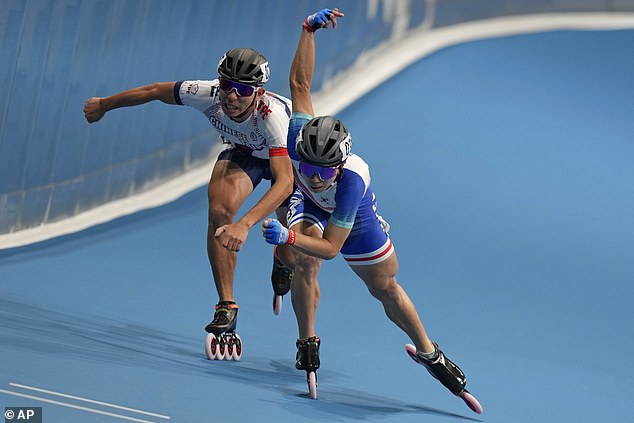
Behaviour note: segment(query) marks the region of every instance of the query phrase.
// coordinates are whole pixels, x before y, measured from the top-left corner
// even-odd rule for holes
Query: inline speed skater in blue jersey
[[[299,330],[296,368],[307,371],[310,396],[316,398],[316,371],[320,364],[319,351],[321,340],[314,332],[315,314],[319,300],[318,275],[320,260],[333,258],[341,253],[350,267],[365,283],[371,294],[381,302],[389,319],[407,334],[413,343],[405,346],[409,355],[454,394],[461,397],[475,413],[482,413],[482,407],[466,389],[466,376],[440,349],[428,336],[412,302],[396,279],[398,262],[394,247],[388,235],[388,224],[377,214],[376,197],[371,187],[369,167],[362,158],[352,153],[352,138],[345,124],[333,116],[314,116],[310,87],[315,61],[314,31],[331,23],[335,26],[337,17],[344,16],[336,9],[325,9],[308,17],[304,25],[290,71],[290,83],[293,113],[289,125],[287,145],[298,187],[293,194],[288,205],[288,229],[277,220],[267,219],[261,225],[266,242],[277,245],[292,245],[296,261],[295,274],[291,287],[291,295]]]

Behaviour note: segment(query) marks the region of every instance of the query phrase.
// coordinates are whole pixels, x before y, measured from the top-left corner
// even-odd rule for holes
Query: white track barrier
[[[428,22],[424,22],[417,28],[412,30],[403,38],[397,41],[387,41],[364,53],[350,68],[328,81],[314,97],[314,108],[318,114],[336,114],[354,102],[366,93],[412,64],[441,49],[470,41],[514,35],[560,30],[613,30],[634,28],[634,13],[567,13],[530,15],[498,18],[458,24],[431,30]],[[60,221],[7,234],[0,235],[0,249],[18,247],[73,233],[127,215],[169,203],[191,191],[207,184],[216,160],[212,160],[148,191],[108,203]]]

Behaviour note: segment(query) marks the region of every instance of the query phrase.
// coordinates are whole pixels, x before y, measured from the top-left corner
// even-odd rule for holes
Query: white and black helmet
[[[303,126],[296,143],[296,150],[302,161],[315,165],[326,167],[335,167],[345,162],[351,153],[352,140],[349,132],[345,125],[339,120],[331,116],[320,116],[312,119]]]
[[[265,57],[255,50],[248,48],[235,48],[226,52],[220,60],[218,66],[218,76],[237,82],[258,87],[264,85],[269,79],[270,74],[268,62]]]

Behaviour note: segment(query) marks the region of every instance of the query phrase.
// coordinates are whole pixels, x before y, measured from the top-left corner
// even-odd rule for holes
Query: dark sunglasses
[[[323,167],[315,165],[300,161],[299,167],[300,171],[305,177],[310,178],[317,174],[320,180],[323,181],[331,179],[336,176],[337,172],[337,168],[329,167]]]
[[[233,90],[235,90],[237,95],[243,97],[248,97],[252,95],[256,91],[258,87],[256,87],[229,80],[220,77],[219,82],[220,89],[222,89],[225,93],[229,94]]]

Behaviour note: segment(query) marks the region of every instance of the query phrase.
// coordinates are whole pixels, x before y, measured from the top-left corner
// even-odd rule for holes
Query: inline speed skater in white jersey
[[[413,343],[406,346],[407,352],[453,393],[461,397],[474,412],[481,413],[482,407],[465,388],[466,380],[463,372],[445,356],[436,343],[430,340],[411,300],[396,279],[398,264],[396,252],[387,233],[388,225],[377,213],[376,198],[370,186],[370,174],[368,166],[360,157],[352,153],[352,137],[345,124],[333,116],[314,116],[310,87],[315,61],[314,31],[331,23],[335,26],[337,17],[344,16],[336,9],[324,9],[306,19],[291,67],[290,82],[293,112],[288,133],[288,151],[293,164],[298,189],[293,193],[288,208],[288,228],[277,220],[267,219],[261,225],[266,242],[277,245],[292,245],[296,256],[295,275],[290,288],[299,330],[296,367],[307,372],[310,396],[316,398],[316,370],[320,367],[319,352],[321,339],[316,336],[314,328],[316,308],[320,298],[317,281],[320,259],[332,259],[341,253],[352,270],[363,280],[371,294],[381,302],[389,319],[407,334]],[[305,260],[303,256],[313,256],[315,260]]]
[[[218,296],[213,319],[207,326],[206,351],[210,359],[239,359],[242,351],[241,342],[235,331],[238,307],[234,299],[233,285],[237,254],[245,242],[251,227],[278,209],[277,214],[280,219],[285,220],[285,207],[281,207],[293,190],[293,173],[286,147],[288,124],[291,110],[289,100],[264,90],[263,86],[269,80],[269,65],[264,56],[251,48],[235,48],[224,53],[217,67],[218,78],[211,80],[194,80],[171,82],[160,82],[127,90],[109,97],[87,99],[84,108],[85,117],[89,123],[97,122],[110,110],[128,106],[134,106],[157,100],[167,104],[189,106],[201,112],[215,129],[227,147],[218,157],[208,185],[208,199],[207,252]],[[277,293],[287,291],[292,277],[292,268],[283,267],[275,254],[272,281]],[[240,218],[236,219],[239,208],[263,179],[272,181],[270,187],[257,203]]]

